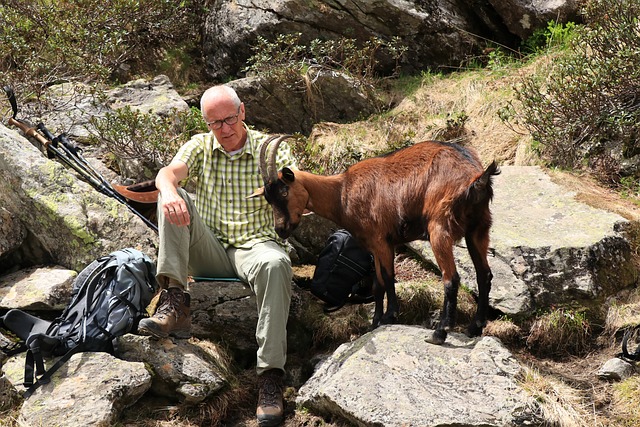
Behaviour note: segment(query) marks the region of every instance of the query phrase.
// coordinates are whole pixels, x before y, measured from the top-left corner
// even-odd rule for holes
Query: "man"
[[[256,413],[260,426],[278,425],[283,418],[282,380],[286,358],[286,325],[290,308],[292,271],[291,262],[283,241],[275,233],[271,208],[264,198],[245,198],[263,184],[258,168],[259,147],[269,136],[245,127],[245,107],[232,88],[223,85],[210,88],[201,97],[201,110],[210,132],[196,135],[180,149],[170,164],[158,171],[156,185],[160,193],[158,203],[159,251],[157,267],[158,280],[162,287],[157,310],[153,317],[143,320],[139,326],[140,332],[160,338],[169,336],[189,337],[191,325],[190,312],[190,297],[186,290],[188,275],[210,277],[237,277],[249,285],[256,296],[258,319],[256,330],[259,399]],[[279,167],[296,167],[289,145],[282,143],[276,160]],[[195,202],[179,185],[188,178],[196,178]]]

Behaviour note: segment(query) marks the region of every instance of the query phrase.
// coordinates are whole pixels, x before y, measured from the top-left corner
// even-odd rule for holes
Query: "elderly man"
[[[258,169],[259,148],[269,136],[250,129],[245,124],[245,106],[231,87],[220,85],[207,90],[201,98],[201,112],[211,132],[196,135],[180,149],[170,164],[160,170],[156,178],[156,185],[160,193],[158,204],[159,250],[157,270],[158,281],[163,286],[155,315],[140,322],[140,332],[160,338],[169,336],[190,337],[190,297],[187,291],[187,275],[210,277],[237,277],[249,285],[256,296],[258,319],[256,330],[259,398],[256,414],[260,426],[273,426],[282,422],[284,415],[282,385],[287,348],[286,327],[290,307],[292,274],[291,263],[285,244],[275,233],[271,208],[264,198],[245,198],[263,184]],[[278,167],[296,167],[289,145],[282,143],[277,154]],[[195,201],[180,187],[180,183],[189,178],[196,178]]]

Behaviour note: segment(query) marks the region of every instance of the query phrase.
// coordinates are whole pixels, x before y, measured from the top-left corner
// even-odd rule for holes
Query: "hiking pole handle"
[[[22,131],[24,135],[25,135],[36,140],[40,146],[41,151],[50,159],[54,157],[49,149],[50,147],[51,141],[41,134],[37,129],[26,124],[21,121],[12,117],[8,119],[8,124],[16,127]]]

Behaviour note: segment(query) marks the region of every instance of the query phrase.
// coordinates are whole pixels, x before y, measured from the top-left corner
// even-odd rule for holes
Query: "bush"
[[[12,24],[0,26],[0,83],[13,85],[18,93],[39,96],[46,87],[56,83],[71,81],[99,82],[116,76],[119,68],[133,63],[152,64],[163,55],[163,51],[169,44],[191,46],[199,40],[199,23],[204,15],[201,11],[203,0],[185,0],[177,2],[169,0],[81,0],[43,1],[4,0],[0,6],[0,22]]]
[[[621,0],[617,2],[606,0],[591,0],[585,10],[587,26],[576,28],[574,38],[562,33],[562,38],[568,39],[568,49],[558,55],[546,74],[526,77],[516,92],[517,99],[521,104],[521,111],[507,119],[523,124],[530,132],[535,142],[535,147],[543,159],[552,165],[574,169],[589,169],[602,180],[617,185],[621,176],[632,174],[640,178],[638,167],[625,170],[624,162],[640,153],[640,27],[638,17],[640,13],[640,0]]]
[[[253,49],[254,53],[247,61],[248,65],[245,71],[252,72],[267,78],[272,79],[294,90],[306,92],[309,84],[309,70],[315,68],[327,69],[342,72],[354,78],[365,91],[373,88],[378,80],[376,76],[379,56],[384,55],[398,63],[408,48],[400,44],[399,38],[394,38],[389,41],[385,41],[379,38],[373,38],[363,43],[359,43],[354,39],[342,38],[338,40],[313,40],[307,45],[301,42],[302,33],[280,35],[273,41],[258,36],[256,45]]]
[[[111,153],[118,161],[134,159],[142,164],[148,176],[131,178],[146,179],[154,177],[158,170],[169,163],[180,147],[194,134],[206,132],[208,128],[201,115],[200,110],[194,107],[186,111],[176,112],[166,117],[160,116],[152,112],[148,114],[132,109],[128,106],[101,117],[92,118],[91,123],[95,129],[92,142],[96,144],[104,144],[107,151]],[[122,164],[112,165],[122,169]]]

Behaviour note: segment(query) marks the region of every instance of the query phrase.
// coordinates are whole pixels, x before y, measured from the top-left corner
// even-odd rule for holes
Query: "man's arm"
[[[189,225],[190,221],[189,213],[185,202],[178,193],[178,187],[180,182],[188,177],[188,168],[186,164],[179,160],[173,160],[170,164],[160,169],[155,179],[156,187],[160,192],[161,200],[160,202],[163,214],[168,221],[172,224],[180,226],[184,226]]]

